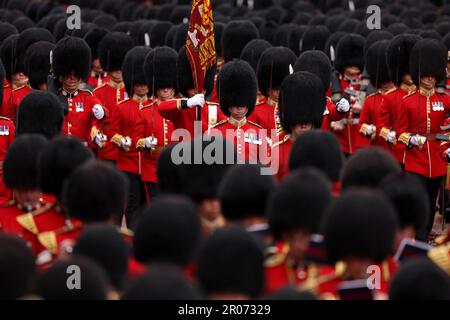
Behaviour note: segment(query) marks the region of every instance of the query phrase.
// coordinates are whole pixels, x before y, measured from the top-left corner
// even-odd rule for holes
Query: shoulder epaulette
[[[3,208],[15,205],[17,203],[13,200],[10,200],[10,201],[1,205],[2,209]]]
[[[91,95],[93,95],[93,92],[91,90],[82,88],[83,89],[77,89],[80,91],[86,92],[90,94]]]
[[[219,126],[228,122],[228,119],[224,119],[226,120],[223,120],[217,123],[213,126],[210,128],[214,128]]]
[[[395,87],[391,89],[384,93],[384,95],[386,95],[390,94],[394,92],[399,88]]]
[[[48,232],[44,232],[37,235],[37,238],[40,244],[51,253],[56,255],[58,251],[58,246],[56,237],[56,233],[53,231],[46,231]]]
[[[368,98],[376,95],[380,93],[377,92],[375,92],[370,94],[365,98],[367,99]]]
[[[275,267],[280,265],[285,262],[287,255],[287,251],[281,250],[280,251],[278,247],[274,246],[268,248],[264,251],[267,256],[264,263],[265,267]]]
[[[14,92],[22,89],[26,87],[26,85],[24,85],[22,86],[12,90],[12,92]]]
[[[158,102],[157,100],[148,100],[148,102],[147,100],[148,104],[143,104],[141,108],[139,109],[142,110],[155,105],[159,103]]]
[[[117,105],[119,105],[124,103],[130,100],[130,98],[126,98],[128,99],[125,99],[117,103]]]
[[[271,148],[277,147],[282,144],[289,140],[290,139],[290,135],[285,135],[281,141],[279,141],[271,146],[273,147]]]
[[[101,85],[96,88],[92,91],[94,93],[98,90],[106,86],[108,84],[106,83],[105,83]]]
[[[403,99],[405,99],[413,95],[418,91],[416,90],[404,96]]]
[[[248,120],[247,121],[247,122],[259,128],[260,129],[262,129],[262,126],[252,121]]]
[[[118,229],[119,233],[126,236],[130,237],[134,237],[134,232],[131,230],[127,228],[123,227],[119,228]]]
[[[16,217],[16,221],[25,229],[30,232],[36,235],[39,231],[36,224],[34,220],[34,217],[32,213],[25,213],[27,214],[23,214]]]
[[[2,116],[0,116],[0,119],[10,121],[12,122],[12,120],[6,117]]]

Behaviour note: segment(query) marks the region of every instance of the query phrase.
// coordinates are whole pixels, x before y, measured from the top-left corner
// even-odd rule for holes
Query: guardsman
[[[402,34],[397,36],[391,41],[387,50],[387,60],[391,79],[397,87],[397,89],[385,95],[380,108],[379,125],[379,135],[385,142],[385,147],[391,152],[398,162],[404,165],[405,159],[405,145],[397,142],[396,128],[397,120],[402,99],[406,96],[414,92],[416,88],[410,74],[409,59],[410,61],[410,53],[414,45],[420,38],[419,36],[410,34]]]
[[[211,130],[211,134],[219,134],[224,138],[234,143],[234,147],[237,153],[239,163],[250,162],[255,163],[259,162],[266,164],[268,154],[267,132],[259,125],[246,118],[253,112],[256,101],[257,87],[255,73],[249,64],[242,60],[235,60],[225,64],[219,74],[218,81],[218,93],[220,100],[220,107],[222,111],[228,118],[216,124]]]
[[[133,42],[129,35],[124,33],[112,32],[104,36],[101,40],[98,47],[100,63],[103,70],[108,73],[108,81],[94,90],[94,94],[110,112],[113,116],[118,103],[128,98],[128,95],[125,89],[125,85],[123,81],[122,66],[125,55],[133,46]],[[100,125],[101,127],[100,131],[105,135],[107,139],[102,146],[97,146],[97,158],[115,162],[117,157],[117,149],[109,140],[112,136],[111,125],[112,116],[103,120]]]
[[[337,121],[332,121],[330,125],[332,132],[336,134],[343,150],[344,154],[348,156],[356,152],[356,138],[358,134],[358,130],[359,116],[363,102],[359,90],[360,75],[364,66],[364,44],[365,40],[362,36],[354,34],[348,34],[339,41],[336,52],[335,68],[337,73],[333,74],[332,85],[332,95],[331,99],[335,102],[340,101],[342,97],[346,97],[350,102],[351,108],[347,115],[344,119]]]
[[[0,48],[1,54],[1,59],[4,66],[5,72],[5,88],[2,105],[1,115],[4,115],[6,106],[10,104],[12,100],[12,96],[11,95],[13,90],[19,87],[24,86],[28,83],[28,78],[17,75],[13,77],[13,73],[14,55],[14,47],[16,42],[19,35],[17,34],[12,34],[5,39],[4,39]]]
[[[25,73],[28,75],[29,79],[30,86],[35,90],[47,91],[47,85],[48,77],[50,73],[51,69],[51,63],[50,59],[51,53],[54,50],[55,44],[51,42],[45,41],[39,41],[29,46],[26,52],[24,59]]]
[[[190,280],[195,280],[195,256],[196,250],[202,239],[202,229],[200,220],[194,203],[185,197],[172,195],[162,195],[157,197],[149,208],[144,209],[143,215],[136,229],[133,244],[134,255],[138,261],[145,265],[149,265],[149,269],[158,264],[163,263],[176,266],[182,269]]]
[[[28,213],[45,206],[47,204],[42,201],[38,182],[37,165],[42,151],[47,143],[47,141],[43,136],[35,134],[28,134],[17,137],[9,149],[7,154],[3,163],[3,179],[6,186],[13,191],[13,200],[3,205],[0,209],[0,230],[6,233],[15,234],[24,237],[22,226],[17,222],[17,217],[23,214]],[[30,247],[36,248],[37,243],[32,243],[31,239],[26,239]]]
[[[55,78],[51,90],[56,91],[57,93],[67,106],[67,113],[65,117],[62,129],[62,133],[66,135],[73,135],[89,146],[92,142],[100,146],[104,141],[104,135],[99,131],[100,126],[99,122],[104,118],[109,116],[109,112],[99,99],[94,96],[91,91],[80,89],[83,80],[87,78],[91,62],[91,56],[89,47],[83,39],[72,37],[65,37],[58,42],[53,52],[52,68]]]
[[[108,163],[103,162],[92,159],[84,163],[75,170],[66,181],[62,193],[62,205],[65,209],[67,214],[74,222],[51,231],[41,232],[38,236],[39,243],[38,250],[38,256],[42,258],[47,257],[40,266],[42,270],[47,267],[57,258],[72,253],[74,245],[84,226],[85,225],[96,223],[113,223],[119,221],[125,207],[128,184],[125,176]]]
[[[310,50],[301,54],[294,64],[294,72],[303,71],[310,72],[318,76],[321,80],[325,90],[331,89],[331,84],[332,66],[329,58],[322,51],[314,50]],[[327,95],[326,100],[326,108],[324,108],[324,115],[321,128],[322,130],[331,131],[330,123],[332,122],[341,120],[347,116],[350,109],[350,105],[346,99],[342,97],[336,105]]]
[[[176,94],[176,84],[177,52],[169,47],[158,47],[151,51],[146,57],[144,65],[144,71],[150,91],[148,95],[153,97],[151,103],[142,107],[139,112],[136,128],[138,140],[136,142],[136,149],[142,151],[141,170],[141,180],[145,183],[147,195],[151,200],[157,193],[157,179],[156,168],[159,155],[164,147],[170,143],[173,130],[173,125],[170,120],[163,118],[158,111],[158,104],[174,98]]]
[[[255,235],[266,246],[273,246],[273,237],[267,221],[266,208],[266,201],[261,201],[261,199],[267,199],[275,189],[277,184],[273,176],[262,174],[263,166],[256,164],[237,165],[227,171],[220,184],[218,194],[220,201],[222,213],[228,224],[235,224],[243,227],[248,232]]]
[[[344,299],[341,295],[342,285],[348,281],[357,280],[364,280],[364,287],[367,287],[367,279],[373,272],[368,272],[370,266],[378,266],[377,270],[381,273],[379,287],[371,292],[373,299],[386,299],[390,281],[397,268],[396,263],[389,257],[393,251],[397,226],[397,219],[394,207],[383,194],[366,190],[351,190],[346,192],[332,204],[323,222],[323,234],[325,241],[325,248],[328,258],[336,262],[335,267],[331,269],[327,266],[320,269],[315,277],[305,282],[304,289],[312,289],[320,299]]]
[[[304,71],[302,72],[297,72],[288,76],[283,82],[281,86],[279,105],[280,111],[280,118],[283,129],[282,134],[278,137],[278,141],[272,141],[271,153],[278,153],[277,157],[271,154],[272,161],[277,161],[276,165],[272,162],[271,166],[279,170],[275,173],[280,180],[287,175],[289,170],[288,166],[291,149],[295,139],[303,133],[311,130],[320,128],[323,119],[324,107],[326,104],[325,90],[319,77],[309,72]]]
[[[9,148],[13,141],[15,136],[15,127],[13,122],[9,119],[4,117],[0,117],[0,163],[3,163],[3,161]],[[0,167],[0,204],[7,202],[11,199],[12,192],[4,185],[3,178],[3,164]],[[3,101],[5,70],[0,60],[0,102]]]
[[[89,87],[93,89],[100,87],[109,81],[109,76],[107,70],[103,68],[99,55],[99,44],[104,37],[109,33],[105,28],[93,27],[95,28],[90,29],[83,38],[89,46],[91,50],[92,58],[91,69],[88,77],[86,82]]]
[[[259,103],[248,119],[258,124],[264,129],[268,131],[268,136],[271,137],[271,130],[276,130],[277,135],[281,133],[282,129],[280,121],[278,102],[281,84],[286,77],[290,74],[295,63],[296,57],[294,53],[289,48],[281,47],[273,47],[265,50],[260,57],[257,69],[258,88],[264,97],[264,102],[259,99]]]
[[[53,43],[54,39],[52,35],[48,30],[41,28],[29,28],[22,32],[17,39],[14,46],[14,58],[15,63],[13,69],[13,78],[20,78],[21,83],[23,79],[23,84],[13,89],[11,97],[10,103],[4,106],[4,115],[9,118],[14,122],[15,122],[18,107],[23,98],[33,90],[30,86],[28,75],[26,72],[25,63],[25,58],[26,52],[29,46],[39,41],[48,41]]]
[[[298,137],[292,146],[289,159],[289,171],[293,171],[297,169],[312,167],[317,169],[326,175],[330,182],[332,187],[332,194],[335,198],[339,196],[341,187],[340,179],[341,171],[344,165],[345,159],[342,151],[335,135],[329,132],[326,132],[322,130],[311,130],[313,131],[306,132]]]
[[[383,142],[377,134],[380,130],[379,119],[380,121],[380,108],[386,95],[396,90],[395,84],[391,80],[386,59],[386,53],[389,43],[387,40],[379,41],[368,48],[366,55],[366,67],[372,86],[378,91],[366,97],[361,113],[359,127],[360,125],[359,134],[357,137],[356,145],[357,149],[370,146],[381,145]]]
[[[210,95],[214,85],[214,80],[215,66],[206,71],[204,86],[205,90],[203,94],[196,94],[194,82],[192,76],[192,70],[186,54],[186,48],[184,45],[178,53],[177,70],[177,78],[178,90],[183,98],[173,99],[162,101],[158,106],[159,113],[165,118],[169,120],[173,123],[175,129],[186,129],[190,134],[192,139],[197,134],[203,133],[216,124],[226,118],[219,107],[217,103],[205,101],[205,97]],[[201,132],[196,132],[195,123],[196,120],[201,121]],[[198,108],[201,108],[200,113],[200,119],[197,120]]]
[[[128,176],[130,183],[130,190],[127,208],[125,215],[128,227],[132,222],[134,214],[145,201],[145,193],[144,186],[141,180],[141,170],[142,156],[141,152],[136,149],[136,144],[138,140],[136,125],[139,118],[139,111],[144,108],[152,104],[148,97],[149,91],[143,68],[146,56],[150,52],[150,48],[139,46],[132,49],[126,54],[122,68],[123,75],[125,86],[130,98],[119,103],[116,107],[111,122],[111,137],[108,138],[114,146],[118,148],[116,166]]]
[[[318,233],[319,226],[322,216],[332,200],[330,184],[326,177],[315,169],[305,168],[292,174],[281,182],[269,198],[267,210],[269,225],[277,241],[275,245],[266,250],[267,256],[265,264],[266,276],[266,293],[272,293],[289,285],[298,286],[304,283],[308,278],[313,279],[317,274],[319,265],[309,262],[307,256],[312,236]]]
[[[405,170],[418,177],[426,187],[430,203],[430,216],[428,220],[428,234],[431,230],[434,220],[436,201],[443,177],[446,173],[446,164],[440,154],[440,142],[436,139],[436,135],[442,132],[441,128],[447,119],[450,109],[450,102],[447,95],[435,92],[436,83],[445,78],[445,68],[447,60],[447,50],[441,41],[433,39],[424,39],[418,41],[414,46],[411,52],[410,65],[412,78],[418,87],[417,91],[405,97],[402,101],[397,122],[397,140],[406,145]]]
[[[22,233],[25,239],[28,239],[37,244],[34,250],[38,250],[39,244],[39,234],[44,232],[51,231],[78,223],[75,219],[72,219],[68,216],[61,203],[61,199],[63,184],[70,174],[80,165],[92,157],[91,151],[80,142],[77,138],[61,136],[53,139],[44,147],[38,166],[38,178],[40,186],[40,190],[46,194],[51,195],[55,197],[55,201],[30,212],[19,215],[16,219],[18,223],[22,226]],[[40,265],[49,262],[49,256],[45,254],[41,256],[37,256],[37,264]]]

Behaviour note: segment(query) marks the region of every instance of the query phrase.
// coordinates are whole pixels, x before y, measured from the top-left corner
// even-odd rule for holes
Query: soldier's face
[[[40,197],[41,194],[39,190],[31,189],[19,189],[14,191],[14,193],[18,203],[25,207],[34,207],[37,202],[39,201]]]
[[[351,81],[356,79],[360,74],[361,70],[357,67],[355,66],[351,66],[353,67],[348,67],[344,69],[344,75],[347,79]]]
[[[100,60],[97,58],[92,61],[92,69],[96,72],[101,73],[103,72],[102,68],[100,64]]]
[[[298,137],[299,136],[304,133],[313,129],[313,125],[311,123],[307,123],[305,124],[297,124],[295,127],[291,128],[294,135]]]
[[[229,108],[230,114],[230,116],[234,119],[239,121],[245,117],[248,111],[248,108],[245,106],[233,106]]]
[[[147,85],[143,84],[138,84],[140,85],[134,85],[133,88],[133,92],[138,96],[142,97],[148,94],[149,90]]]
[[[402,82],[407,85],[412,85],[413,83],[413,82],[412,78],[410,74],[407,74],[403,77]]]
[[[81,82],[81,78],[78,77],[72,73],[72,74],[69,75],[62,78],[63,87],[68,91],[74,91],[77,89]]]
[[[310,241],[311,235],[309,232],[302,228],[298,228],[288,232],[284,236],[285,240],[289,245],[290,250],[289,254],[291,258],[296,262],[303,260],[308,249]]]
[[[268,94],[270,99],[274,100],[274,101],[278,102],[280,91],[279,89],[269,89]]]
[[[113,71],[109,72],[110,78],[113,82],[119,83],[123,82],[123,75],[121,70],[115,70],[117,71]]]
[[[173,98],[175,94],[175,90],[172,88],[165,88],[161,89],[158,89],[156,93],[158,98],[162,101],[165,101]]]
[[[424,88],[429,90],[435,87],[436,83],[436,78],[434,77],[422,77],[420,80],[420,85]]]
[[[29,79],[28,78],[24,73],[20,72],[19,73],[15,73],[12,78],[13,85],[16,87],[21,87],[27,84]]]

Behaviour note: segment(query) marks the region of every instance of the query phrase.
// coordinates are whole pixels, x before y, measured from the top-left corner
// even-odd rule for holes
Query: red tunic
[[[3,94],[3,101],[1,101],[0,110],[0,115],[3,116],[5,115],[5,111],[6,107],[11,101],[12,88],[10,84],[8,82],[7,86],[5,83]],[[6,78],[5,81],[6,82],[7,82]]]
[[[279,170],[276,173],[278,180],[281,180],[288,175],[289,171],[289,161],[291,149],[293,144],[293,140],[290,134],[283,132],[279,137],[279,141],[273,144],[271,148],[272,160],[276,161],[276,165],[272,163],[272,167]],[[274,155],[278,154],[278,156]]]
[[[259,95],[257,103],[253,112],[248,118],[249,120],[254,122],[260,125],[264,129],[268,130],[268,136],[273,137],[271,130],[276,130],[277,136],[283,131],[280,121],[280,117],[278,103],[261,95]]]
[[[237,153],[237,158],[240,163],[258,163],[267,164],[268,146],[265,131],[258,125],[250,121],[245,118],[240,121],[237,121],[231,118],[229,118],[216,124],[211,130],[211,134],[221,134],[222,137],[229,141],[233,141],[234,146]]]
[[[384,99],[385,94],[379,92],[371,94],[367,97],[364,103],[361,113],[359,123],[359,134],[357,138],[356,145],[357,149],[369,146],[378,146],[382,145],[382,141],[377,134],[379,131],[379,127],[380,111],[382,103]],[[370,138],[364,135],[365,127],[371,125],[375,126],[375,131]]]
[[[3,162],[5,158],[7,152],[9,148],[13,142],[15,135],[15,127],[13,122],[9,119],[4,117],[0,117],[0,205],[11,201],[12,191],[6,187],[3,181]]]
[[[117,168],[123,171],[135,174],[140,174],[140,154],[135,147],[138,140],[136,126],[140,109],[151,104],[151,102],[146,98],[140,102],[138,97],[133,97],[133,99],[126,99],[118,104],[113,115],[111,123],[111,137],[107,138],[117,147],[119,147],[121,137],[131,137],[132,143],[129,151],[126,151],[119,148],[117,154]]]
[[[191,138],[195,136],[195,123],[197,112],[197,107],[191,108],[187,107],[187,99],[183,98],[184,99],[173,99],[161,102],[158,107],[159,112],[161,116],[169,120],[173,123],[175,129],[185,129],[190,133]],[[202,133],[206,132],[207,130],[226,118],[220,109],[218,103],[206,102],[205,103],[201,110],[201,121],[202,119],[201,129]]]
[[[110,112],[111,115],[113,115],[117,104],[121,101],[125,100],[127,97],[124,84],[116,85],[111,81],[96,88],[93,93]],[[117,148],[107,139],[103,148],[98,148],[98,151],[97,155],[99,159],[105,159],[109,160],[116,161],[117,153]],[[112,116],[106,118],[102,121],[101,121],[99,130],[109,139],[112,137],[111,126],[111,122]]]
[[[353,154],[356,150],[356,141],[358,134],[359,128],[358,124],[359,120],[358,116],[351,111],[346,114],[346,117],[339,121],[338,120],[339,124],[336,126],[337,121],[332,121],[330,124],[332,131],[336,136],[340,144],[342,149],[345,154]],[[353,86],[342,78],[340,80],[341,88],[343,95],[346,89],[350,89],[359,90],[359,86]]]
[[[422,88],[420,94],[419,91],[405,97],[402,101],[397,122],[399,141],[408,146],[410,137],[416,134],[428,137],[425,145],[420,149],[415,146],[406,149],[405,166],[406,171],[416,173],[426,177],[432,178],[444,176],[446,172],[446,164],[440,154],[440,142],[434,139],[435,134],[442,133],[440,127],[444,125],[450,110],[450,101],[447,95],[437,93],[433,90],[427,94]]]
[[[157,182],[157,178],[156,167],[158,158],[163,148],[171,142],[171,137],[173,130],[173,124],[168,120],[161,116],[158,111],[158,101],[153,101],[152,103],[144,105],[139,111],[138,118],[136,125],[137,136],[136,147],[138,150],[142,150],[141,175],[142,181],[149,182]],[[145,143],[144,138],[148,137],[153,137],[157,139],[157,145],[154,151],[149,150],[145,148]]]
[[[94,72],[92,70],[88,78],[87,83],[90,86],[95,89],[96,88],[100,87],[106,83],[110,80],[110,78],[106,72],[102,74],[97,74]]]
[[[12,90],[11,96],[8,101],[4,101],[6,102],[3,107],[3,112],[5,116],[6,117],[10,119],[15,123],[15,122],[17,111],[21,102],[26,95],[27,95],[34,90],[31,87],[27,86],[22,86],[22,87]]]
[[[377,133],[382,137],[382,141],[381,145],[389,151],[397,160],[399,162],[403,164],[405,159],[405,145],[401,143],[391,144],[387,142],[386,137],[389,132],[392,131],[396,132],[398,138],[398,131],[396,126],[400,108],[401,102],[406,95],[413,92],[415,87],[408,87],[402,84],[400,87],[384,96],[384,99],[381,105],[380,112],[379,123],[377,127]]]
[[[109,112],[107,108],[102,105],[101,101],[88,90],[79,89],[71,94],[61,89],[61,95],[67,98],[68,106],[68,112],[64,119],[62,127],[62,133],[66,135],[72,135],[89,144],[92,144],[91,135],[91,130],[95,127],[100,127],[100,123],[109,116]],[[100,120],[96,119],[93,113],[93,108],[95,105],[99,105],[105,110],[105,116]]]

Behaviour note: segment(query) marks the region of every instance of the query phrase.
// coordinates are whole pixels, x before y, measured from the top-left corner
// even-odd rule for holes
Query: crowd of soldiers
[[[204,88],[196,88],[186,46],[191,11],[191,1],[61,0],[0,0],[0,298],[5,299],[304,299],[450,299],[450,231],[432,229],[435,221],[445,221],[449,206],[447,163],[450,159],[450,6],[433,0],[254,0],[212,0],[217,63],[206,71]],[[68,30],[66,8],[74,3],[81,8],[81,26]],[[380,9],[380,29],[369,29],[366,8],[374,4]],[[81,289],[69,288],[67,280],[74,265],[81,269]],[[206,152],[219,161],[201,159]]]

